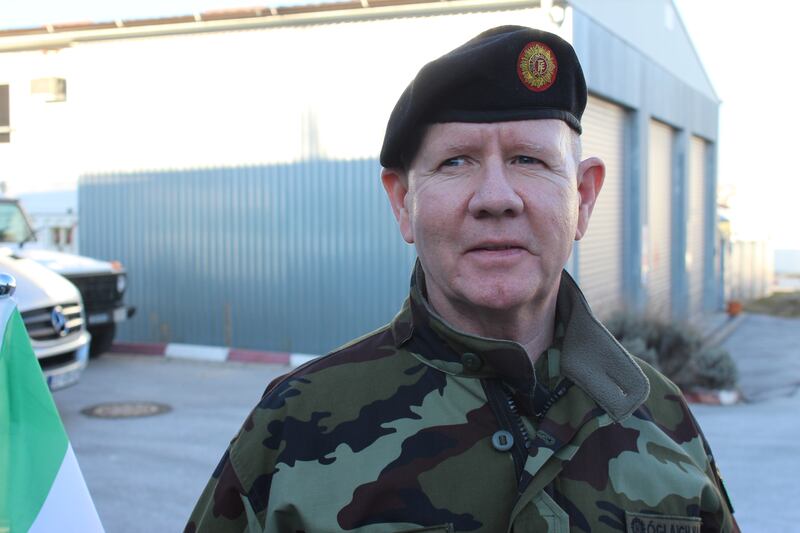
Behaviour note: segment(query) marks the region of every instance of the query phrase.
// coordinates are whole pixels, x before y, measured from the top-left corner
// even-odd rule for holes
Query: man
[[[410,297],[392,323],[272,382],[229,447],[196,507],[185,531],[362,532],[431,531],[632,531],[736,531],[731,510],[707,446],[678,389],[650,366],[633,359],[593,316],[578,287],[563,270],[574,240],[583,237],[604,178],[604,166],[597,157],[580,161],[580,119],[588,97],[581,68],[570,45],[553,34],[510,25],[490,30],[425,66],[402,95],[389,120],[381,156],[383,183],[404,240],[415,245],[419,259],[412,277]]]

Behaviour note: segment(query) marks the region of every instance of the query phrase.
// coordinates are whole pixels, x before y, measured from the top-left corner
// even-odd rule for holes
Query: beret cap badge
[[[550,47],[541,42],[534,41],[527,44],[522,50],[519,55],[517,63],[517,69],[518,75],[522,83],[529,89],[536,92],[542,92],[552,86],[556,78],[558,67],[555,55]]]
[[[408,168],[417,153],[429,125],[450,122],[483,123],[547,119],[562,120],[579,135],[582,130],[580,120],[587,101],[587,88],[580,62],[571,44],[555,34],[523,26],[507,25],[489,29],[422,67],[400,96],[389,118],[380,157],[381,165],[387,168]]]

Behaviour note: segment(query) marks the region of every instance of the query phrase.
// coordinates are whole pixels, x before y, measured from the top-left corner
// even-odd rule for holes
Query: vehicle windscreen
[[[18,205],[14,203],[0,203],[0,242],[16,242],[18,243],[26,241],[33,240],[33,233]]]

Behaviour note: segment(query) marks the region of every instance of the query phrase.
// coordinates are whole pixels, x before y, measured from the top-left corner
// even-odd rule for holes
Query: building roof
[[[217,10],[172,17],[95,22],[90,21],[50,24],[41,27],[0,30],[0,52],[19,50],[18,43],[25,43],[25,37],[62,36],[51,40],[67,47],[66,37],[73,37],[77,40],[94,40],[100,31],[105,38],[126,38],[130,36],[146,36],[143,31],[136,32],[131,30],[169,26],[176,33],[188,33],[206,31],[223,31],[231,29],[244,29],[283,23],[290,24],[293,18],[300,15],[305,23],[332,21],[342,18],[365,18],[407,14],[418,14],[453,11],[482,11],[539,6],[540,0],[322,0],[317,2],[283,7],[257,7]],[[193,26],[189,28],[180,28],[187,25]]]
[[[331,22],[342,19],[362,19],[444,12],[493,10],[541,6],[541,0],[334,0],[282,7],[255,7],[209,11],[190,15],[161,18],[54,24],[33,28],[0,30],[0,52],[65,48],[75,42],[160,35],[256,28],[298,23]],[[570,4],[632,45],[667,70],[712,99],[719,100],[672,0],[549,0],[556,4]]]

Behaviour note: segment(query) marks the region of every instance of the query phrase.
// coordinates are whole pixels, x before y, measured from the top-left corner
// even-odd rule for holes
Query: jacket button
[[[482,359],[477,355],[471,352],[467,352],[462,355],[461,360],[463,366],[468,370],[473,372],[477,372],[482,367],[483,363]]]
[[[512,434],[508,431],[504,430],[499,430],[493,434],[492,439],[492,445],[496,450],[504,452],[510,450],[513,446],[514,442],[514,438]]]

